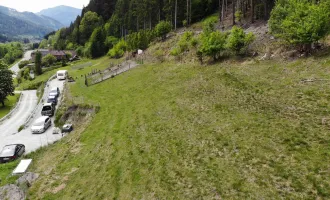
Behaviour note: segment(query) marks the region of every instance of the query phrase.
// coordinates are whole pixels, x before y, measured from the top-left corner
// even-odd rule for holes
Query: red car
[[[12,161],[16,159],[22,155],[25,151],[25,145],[21,144],[13,144],[9,145],[6,145],[2,150],[0,154],[0,163],[4,163]]]

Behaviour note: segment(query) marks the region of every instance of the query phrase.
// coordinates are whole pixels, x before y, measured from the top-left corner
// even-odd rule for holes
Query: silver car
[[[60,91],[58,87],[54,87],[54,89],[53,87],[49,93],[49,96],[55,96],[56,98],[59,97],[60,93]]]
[[[46,131],[51,125],[51,119],[47,116],[43,116],[39,118],[34,122],[34,123],[31,128],[31,132],[34,133],[42,133]]]

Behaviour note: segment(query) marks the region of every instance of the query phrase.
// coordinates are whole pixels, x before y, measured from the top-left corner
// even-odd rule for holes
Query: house
[[[63,51],[62,51],[53,50],[48,53],[51,54],[56,57],[57,61],[58,61],[62,60],[66,58],[66,53]]]
[[[35,56],[37,51],[41,52],[42,56],[43,57],[49,54],[54,55],[52,56],[56,57],[57,61],[62,61],[60,60],[66,59],[66,53],[70,53],[71,54],[71,58],[69,58],[69,60],[73,58],[77,57],[77,53],[73,50],[53,50],[43,49],[39,49],[37,50],[32,52],[31,55],[31,61],[34,62],[35,60]]]

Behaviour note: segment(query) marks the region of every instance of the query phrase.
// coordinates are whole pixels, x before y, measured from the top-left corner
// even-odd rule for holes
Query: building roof
[[[60,51],[55,50],[51,51],[49,53],[55,56],[65,56],[66,55],[64,51]]]

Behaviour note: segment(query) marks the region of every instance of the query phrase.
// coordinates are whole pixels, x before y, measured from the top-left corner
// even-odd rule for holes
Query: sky
[[[90,0],[0,0],[0,5],[3,6],[16,9],[16,10],[21,12],[25,11],[34,12],[38,12],[44,9],[49,8],[55,7],[60,5],[64,5],[73,7],[78,8],[82,8],[84,5],[87,6]]]

